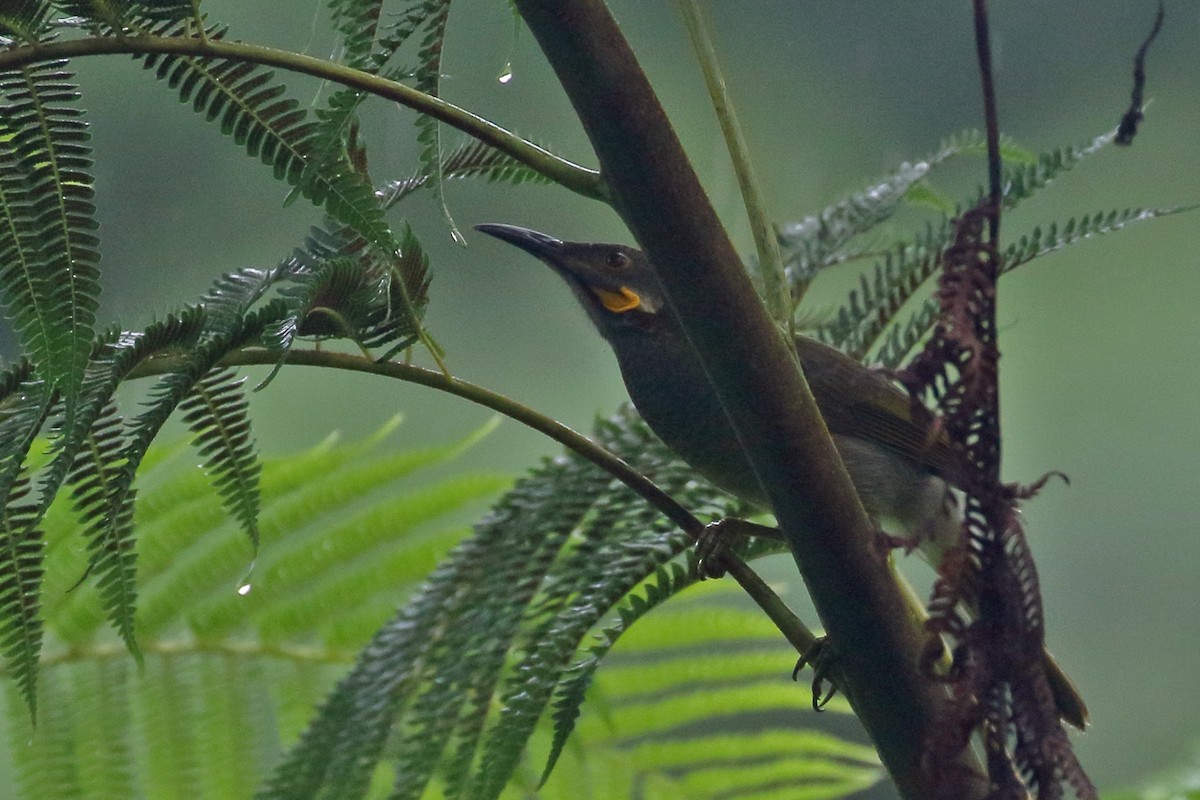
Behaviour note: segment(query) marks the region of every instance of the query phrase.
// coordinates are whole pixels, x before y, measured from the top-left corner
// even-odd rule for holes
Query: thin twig
[[[976,48],[982,88],[987,145],[987,155],[990,215],[989,220],[989,238],[991,243],[998,246],[1001,215],[1002,187],[1002,159],[1000,151],[1000,139],[990,41],[990,35],[986,0],[974,0],[974,25]]]
[[[1138,126],[1143,119],[1144,97],[1144,89],[1146,80],[1145,65],[1145,58],[1149,47],[1161,30],[1165,12],[1162,0],[1160,0],[1156,17],[1150,32],[1137,51],[1134,58],[1133,87],[1131,93],[1131,103],[1129,109],[1120,121],[1114,142],[1119,145],[1130,145],[1137,132]]]

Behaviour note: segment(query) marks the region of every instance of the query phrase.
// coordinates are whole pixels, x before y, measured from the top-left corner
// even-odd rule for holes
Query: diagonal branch
[[[562,83],[596,151],[617,210],[654,263],[674,310],[696,349],[770,499],[837,654],[842,686],[905,798],[932,797],[934,787],[922,764],[926,741],[937,725],[937,705],[944,695],[917,667],[924,637],[891,573],[788,345],[768,317],[634,55],[601,0],[516,0],[517,6]],[[962,797],[981,796],[985,789],[972,756],[964,755]]]
[[[547,436],[617,478],[676,524],[694,540],[705,531],[705,525],[673,498],[622,459],[583,434],[512,399],[475,384],[437,371],[394,361],[379,361],[362,356],[321,350],[291,350],[287,358],[288,365],[320,367],[370,374],[409,382],[451,394],[502,414]],[[801,654],[811,649],[817,638],[749,565],[732,553],[726,553],[721,563],[747,594],[773,622],[792,646]],[[233,351],[220,360],[221,367],[253,365],[278,366],[278,354],[273,351],[251,347]],[[147,360],[129,375],[134,378],[169,372],[178,366],[177,358],[166,356]]]

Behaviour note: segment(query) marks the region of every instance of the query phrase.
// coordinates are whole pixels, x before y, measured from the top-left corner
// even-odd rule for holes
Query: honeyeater
[[[696,352],[666,302],[664,292],[646,255],[638,249],[617,244],[567,242],[523,227],[486,223],[476,229],[516,246],[546,263],[565,280],[601,334],[611,345],[632,403],[655,434],[683,460],[715,485],[766,511],[769,503]],[[950,440],[926,418],[918,418],[907,394],[883,375],[834,348],[808,337],[797,336],[794,343],[805,377],[863,505],[874,522],[916,544],[935,567],[946,549],[960,540],[961,515],[951,493],[957,461]],[[1063,719],[1081,729],[1087,724],[1087,709],[1071,683],[1047,652],[1046,670]]]

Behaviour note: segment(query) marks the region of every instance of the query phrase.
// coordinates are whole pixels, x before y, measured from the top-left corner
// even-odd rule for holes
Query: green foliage
[[[0,76],[0,258],[0,298],[28,356],[48,385],[62,395],[66,427],[72,428],[92,341],[99,294],[98,249],[88,133],[78,104],[79,94],[62,62],[42,64]]]
[[[4,698],[0,758],[14,766],[15,790],[28,799],[90,796],[244,798],[278,757],[278,746],[294,739],[313,705],[398,602],[411,596],[401,615],[415,627],[386,624],[375,645],[401,637],[427,652],[447,651],[429,675],[478,671],[485,661],[502,675],[482,684],[508,700],[498,714],[485,693],[470,710],[501,726],[507,718],[532,726],[540,716],[512,694],[524,669],[571,677],[573,687],[622,629],[621,643],[592,689],[601,705],[584,705],[578,728],[588,747],[561,749],[560,768],[541,795],[553,798],[571,791],[580,775],[624,764],[609,777],[610,797],[624,797],[645,781],[675,787],[676,797],[701,798],[770,785],[790,773],[825,797],[874,783],[882,774],[870,748],[794,727],[775,727],[745,739],[723,732],[749,714],[806,708],[807,691],[786,681],[790,652],[766,619],[719,600],[731,590],[720,584],[695,585],[691,564],[645,537],[632,543],[613,533],[647,512],[618,512],[615,501],[595,507],[571,493],[554,508],[585,525],[578,542],[555,540],[572,553],[543,553],[542,561],[563,561],[550,579],[527,590],[524,605],[496,587],[535,571],[519,563],[529,550],[548,551],[532,526],[502,575],[485,576],[483,543],[504,513],[516,513],[523,502],[552,487],[532,476],[511,492],[473,536],[463,541],[463,514],[509,483],[502,476],[471,474],[433,480],[431,470],[463,453],[478,436],[440,448],[387,454],[378,450],[383,435],[367,441],[321,445],[308,452],[263,463],[262,547],[256,557],[178,448],[149,455],[143,481],[151,491],[135,513],[135,533],[141,555],[137,630],[145,662],[138,670],[94,613],[100,588],[88,583],[66,593],[83,565],[73,511],[56,505],[47,517],[47,629],[38,727],[31,728],[15,689]],[[576,581],[596,580],[599,559],[624,548],[629,562],[669,559],[670,566],[605,610],[567,592],[568,562],[585,571]],[[428,602],[446,564],[475,571],[486,586],[448,610]],[[559,490],[581,481],[603,490],[609,479],[574,458],[544,465]],[[470,668],[456,666],[452,646],[421,641],[431,631],[491,643]],[[360,786],[380,788],[380,776],[406,774],[405,744],[384,745],[393,770],[368,765]],[[520,747],[510,754],[517,787],[537,778],[539,756],[520,758]],[[353,753],[368,733],[353,725],[334,733],[337,751]],[[568,667],[532,659],[546,630]],[[558,734],[558,721],[534,729],[534,747],[542,752]],[[645,617],[649,606],[688,587],[684,601]],[[480,623],[508,605],[509,633]],[[609,435],[627,437],[630,445],[646,434],[616,430],[628,421],[608,423]],[[452,768],[430,777],[445,792],[456,782]],[[388,683],[389,667],[404,672],[410,661],[379,665],[376,679]],[[433,703],[411,695],[407,700],[429,706],[427,724],[437,724]],[[454,708],[465,699],[444,690],[436,695]],[[421,624],[418,607],[438,617],[432,628]],[[494,748],[513,749],[503,737],[490,737]],[[329,783],[329,790],[350,792],[352,784]],[[678,466],[663,465],[669,475],[685,478]],[[550,523],[552,513],[539,510],[535,519]],[[361,671],[365,654],[343,685]]]
[[[274,72],[240,61],[152,55],[142,58],[143,66],[178,92],[181,103],[188,103],[209,122],[217,122],[221,133],[232,138],[234,143],[245,148],[247,155],[271,167],[274,177],[296,188],[302,195],[357,232],[372,245],[386,252],[398,250],[367,178],[351,166],[343,148],[332,152],[319,124],[312,122],[298,100],[287,96],[287,88],[274,80]],[[209,34],[217,39],[225,34],[219,30]]]
[[[463,453],[477,437],[442,447],[388,454],[377,451],[383,435],[366,441],[323,445],[288,459],[269,459],[263,466],[262,549],[256,558],[237,525],[227,518],[182,449],[152,454],[141,481],[153,490],[134,515],[135,540],[142,556],[137,578],[141,599],[135,624],[145,661],[139,671],[96,613],[104,587],[91,582],[72,588],[86,566],[77,513],[60,503],[46,516],[46,636],[39,697],[42,713],[34,730],[12,681],[6,681],[1,762],[14,765],[19,797],[246,797],[277,755],[278,743],[293,738],[311,708],[359,646],[464,531],[464,515],[510,482],[503,476],[477,473],[438,479],[430,471]]]
[[[979,133],[968,132],[944,141],[933,155],[915,164],[905,163],[883,181],[850,195],[800,222],[780,226],[779,235],[794,297],[801,297],[818,271],[858,259],[868,258],[876,263],[858,276],[858,289],[852,290],[833,318],[818,325],[814,334],[858,358],[873,354],[873,361],[896,368],[929,331],[936,310],[931,299],[900,320],[900,312],[935,273],[941,253],[953,238],[953,221],[962,210],[975,206],[984,195],[983,188],[953,204],[928,188],[928,179],[932,169],[956,155],[979,152]],[[1114,210],[1035,228],[1008,246],[1004,254],[1005,272],[1069,244],[1119,229],[1129,224],[1193,210],[1191,205],[1168,208]],[[1007,165],[1002,183],[1004,209],[1016,208],[1061,175],[1112,142],[1113,130],[1080,147],[1063,147],[1035,157],[1008,140],[1002,149]],[[934,212],[935,216],[915,233],[883,247],[869,237],[905,203]]]
[[[617,481],[576,455],[548,461],[517,483],[469,534],[457,516],[507,484],[492,474],[439,479],[422,472],[458,454],[467,443],[382,457],[369,442],[321,447],[295,458],[260,462],[241,382],[228,363],[266,349],[278,370],[304,341],[341,339],[382,361],[421,341],[440,363],[440,352],[422,327],[432,268],[411,226],[390,223],[384,213],[423,187],[441,194],[445,179],[545,181],[538,169],[474,138],[448,150],[441,122],[418,117],[419,163],[407,177],[372,180],[357,118],[367,95],[359,89],[334,89],[312,112],[270,69],[237,59],[145,53],[142,66],[232,144],[329,217],[279,265],[223,275],[201,300],[144,327],[95,331],[98,249],[87,136],[77,92],[61,62],[40,63],[0,75],[0,296],[26,355],[0,372],[0,654],[4,659],[7,762],[26,797],[248,797],[258,784],[261,798],[572,796],[585,779],[595,796],[674,798],[839,796],[869,785],[881,775],[868,749],[793,727],[723,735],[753,714],[806,707],[807,695],[779,679],[791,656],[760,617],[709,602],[719,589],[699,587],[682,532]],[[778,233],[795,299],[822,270],[859,259],[873,260],[840,312],[817,332],[857,355],[895,364],[930,330],[930,305],[897,319],[932,274],[956,215],[981,195],[952,200],[933,187],[930,176],[945,160],[982,151],[980,134],[969,133]],[[332,0],[327,4],[342,64],[438,95],[449,0],[410,0],[384,17],[380,0]],[[0,10],[1,51],[54,40],[68,23],[96,36],[224,39],[225,29],[196,18],[192,2],[24,2]],[[627,410],[597,426],[596,438],[705,519],[745,511],[691,474]],[[1033,229],[1005,251],[1008,270],[1064,246],[1178,209],[1107,211]],[[1112,134],[1037,157],[1006,141],[1005,206],[1016,206],[1107,143]],[[206,475],[172,469],[183,456],[154,444],[177,409],[190,429]],[[880,228],[905,207],[934,215],[913,234],[885,240]],[[415,45],[416,66],[401,64],[403,47]]]
[[[467,178],[478,177],[490,181],[498,181],[516,184],[525,182],[546,183],[548,179],[527,166],[479,141],[468,140],[447,154],[441,165],[442,178]],[[431,176],[423,170],[419,170],[410,177],[389,182],[381,192],[386,206],[390,206],[428,184]]]
[[[258,482],[260,468],[252,441],[247,399],[241,389],[244,378],[237,378],[232,370],[215,370],[207,373],[199,380],[179,407],[184,421],[195,434],[194,442],[205,461],[204,465],[227,508],[247,533],[256,550],[258,545],[259,491]]]

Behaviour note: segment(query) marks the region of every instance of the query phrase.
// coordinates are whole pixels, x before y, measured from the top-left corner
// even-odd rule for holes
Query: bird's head
[[[543,261],[565,279],[600,331],[607,337],[623,332],[654,329],[664,322],[669,315],[665,312],[663,291],[646,256],[642,251],[624,245],[566,242],[530,229],[504,224],[480,224],[475,229],[516,246]]]

